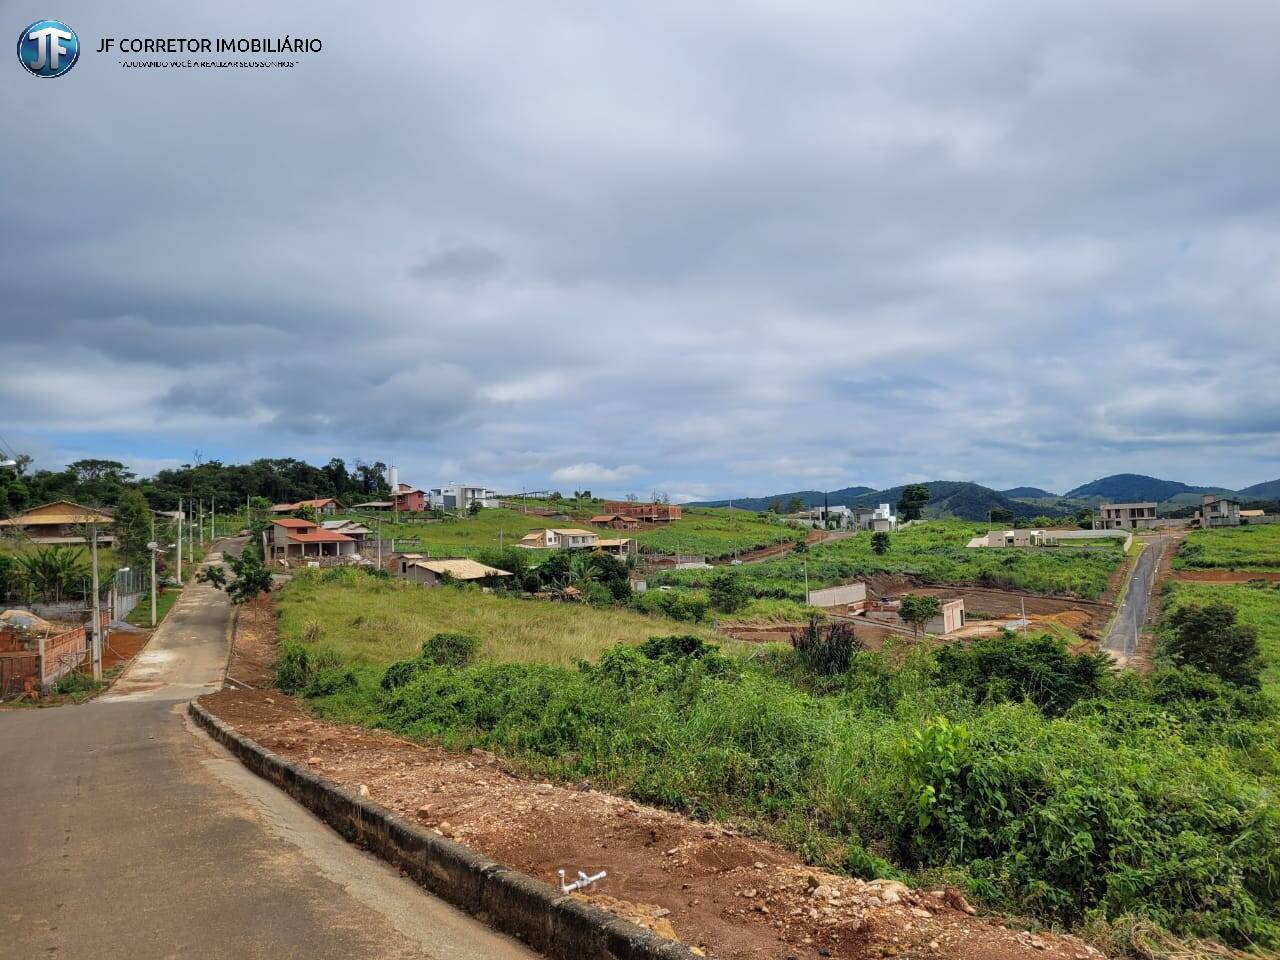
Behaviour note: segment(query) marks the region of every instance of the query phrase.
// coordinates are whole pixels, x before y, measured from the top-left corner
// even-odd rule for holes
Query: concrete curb
[[[669,940],[580,899],[576,899],[528,875],[501,865],[468,847],[428,831],[395,812],[320,777],[304,765],[287,760],[234,730],[193,700],[187,708],[192,718],[254,773],[279,787],[350,841],[364,847],[404,873],[433,894],[550,957],[578,960],[693,960],[699,956],[680,943]]]

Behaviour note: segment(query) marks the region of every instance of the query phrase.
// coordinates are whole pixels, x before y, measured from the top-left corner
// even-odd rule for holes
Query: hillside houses
[[[318,498],[304,500],[292,503],[282,503],[274,504],[269,511],[274,514],[289,514],[302,509],[310,509],[319,515],[332,515],[337,513],[340,508],[338,501],[334,498]]]
[[[333,557],[350,557],[358,554],[358,544],[356,538],[340,532],[321,528],[318,524],[299,518],[290,517],[272,521],[269,540],[271,559],[297,559]]]
[[[635,556],[638,551],[638,543],[632,538],[601,538],[598,532],[577,528],[548,528],[531,531],[523,537],[516,546],[524,549],[535,550],[597,550],[624,559]]]
[[[1093,522],[1093,529],[1149,529],[1157,526],[1157,503],[1153,501],[1119,503],[1101,503],[1097,509]]]
[[[482,508],[497,508],[500,504],[498,494],[490,488],[476,485],[455,484],[431,489],[427,495],[427,503],[431,508],[443,510],[470,510],[475,503]]]
[[[608,501],[604,504],[603,512],[607,514],[616,514],[634,518],[639,521],[651,523],[665,523],[679,520],[682,516],[682,508],[677,505],[658,503],[644,503],[625,501]]]
[[[514,576],[511,572],[492,567],[469,558],[448,558],[432,559],[416,553],[401,553],[393,556],[387,563],[387,569],[395,576],[423,586],[433,587],[452,582],[475,583],[493,583],[497,580]]]
[[[1202,498],[1201,506],[1194,515],[1194,521],[1202,528],[1237,526],[1241,524],[1242,518],[1241,503],[1237,500],[1205,493]]]
[[[86,507],[67,500],[59,500],[26,510],[13,518],[0,520],[0,533],[11,532],[21,534],[35,544],[85,544],[89,542],[89,531],[92,526],[98,526],[98,543],[109,544],[114,540],[111,533],[112,515],[104,510]]]

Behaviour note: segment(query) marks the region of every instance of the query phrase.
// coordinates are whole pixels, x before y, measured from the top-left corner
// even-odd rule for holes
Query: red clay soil
[[[1178,581],[1220,583],[1244,583],[1252,581],[1280,582],[1280,572],[1264,572],[1222,569],[1198,569],[1194,570],[1176,570],[1171,572],[1171,578]]]
[[[796,855],[722,825],[708,824],[589,788],[589,784],[557,785],[522,777],[493,755],[477,750],[458,755],[376,731],[317,720],[298,702],[276,690],[228,688],[200,700],[215,715],[271,750],[410,817],[425,826],[552,884],[558,871],[608,871],[608,878],[588,889],[587,899],[709,955],[728,959],[799,958],[945,957],[963,960],[1088,960],[1101,954],[1074,937],[1010,930],[997,918],[979,918],[955,890],[915,891],[893,881],[862,882],[807,867]],[[266,597],[241,609],[230,675],[243,683],[266,680],[274,647],[276,620]]]
[[[145,646],[151,635],[151,631],[146,629],[125,630],[120,628],[107,631],[103,649],[103,669],[106,670],[122,663],[127,663]]]
[[[456,755],[376,731],[317,721],[294,700],[278,691],[227,689],[200,699],[210,711],[264,746],[460,842],[545,881],[555,884],[558,870],[608,871],[608,878],[588,890],[587,899],[707,953],[728,960],[758,958],[930,956],[990,960],[1037,957],[1080,960],[1101,955],[1074,937],[1019,932],[1005,928],[997,918],[979,918],[955,890],[914,891],[893,881],[862,882],[807,867],[795,855],[726,827],[702,823],[579,785],[563,786],[521,778],[495,757],[480,750]]]

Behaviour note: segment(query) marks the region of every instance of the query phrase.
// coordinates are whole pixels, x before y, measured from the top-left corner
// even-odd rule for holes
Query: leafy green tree
[[[768,512],[776,514],[779,514],[783,512],[783,502],[779,499],[774,499],[768,506]]]
[[[925,624],[938,614],[940,607],[938,599],[932,596],[907,594],[902,597],[900,603],[899,615],[903,621],[912,625],[914,635],[918,637]]]
[[[477,500],[473,499],[469,505],[468,510],[469,515],[473,517],[477,515],[482,510],[482,504]]]
[[[708,584],[708,594],[711,607],[719,612],[734,613],[746,606],[750,599],[750,589],[735,572],[727,569],[720,569],[710,577]]]
[[[792,496],[788,502],[786,512],[790,514],[800,512],[805,509],[804,501],[798,496]]]
[[[930,499],[930,494],[927,486],[923,484],[912,484],[904,488],[897,506],[899,519],[905,521],[917,520],[921,518],[923,509]]]
[[[1253,626],[1238,622],[1236,608],[1224,601],[1216,600],[1205,603],[1188,603],[1175,609],[1169,617],[1170,633],[1163,650],[1176,664],[1189,666],[1217,676],[1228,682],[1251,689],[1258,689],[1262,663],[1257,632]]]
[[[873,534],[871,543],[873,552],[878,555],[885,555],[889,551],[891,543],[890,533],[883,531],[878,531]]]
[[[139,569],[146,567],[150,559],[147,544],[151,542],[152,516],[144,496],[135,488],[129,486],[121,491],[116,503],[113,521],[113,529],[116,551],[127,563]]]
[[[1081,529],[1092,529],[1093,515],[1091,510],[1086,508],[1078,511],[1075,516],[1075,520]]]
[[[318,524],[319,518],[316,509],[309,505],[304,505],[293,511],[293,515],[298,518],[314,523]]]
[[[1013,524],[1016,518],[1012,510],[1002,507],[994,507],[989,512],[989,519],[991,523],[998,524]]]
[[[270,590],[272,585],[272,575],[255,553],[243,552],[237,555],[228,556],[225,562],[236,576],[228,582],[225,567],[220,565],[207,567],[199,574],[198,579],[226,591],[234,604],[243,604]]]

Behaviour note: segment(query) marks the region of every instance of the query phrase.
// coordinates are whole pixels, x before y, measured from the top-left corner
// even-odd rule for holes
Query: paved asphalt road
[[[1167,535],[1155,535],[1146,539],[1146,546],[1130,574],[1130,580],[1124,602],[1111,623],[1101,648],[1122,664],[1126,663],[1136,652],[1136,639],[1144,626],[1158,563],[1170,539]]]
[[[222,684],[229,605],[225,595],[201,584],[189,587],[141,656],[108,695],[86,705],[0,711],[0,805],[5,821],[0,837],[0,958],[130,958],[439,958],[443,960],[509,960],[536,956],[429,895],[374,858],[349,845],[281,792],[251,774],[186,720],[185,701]]]

